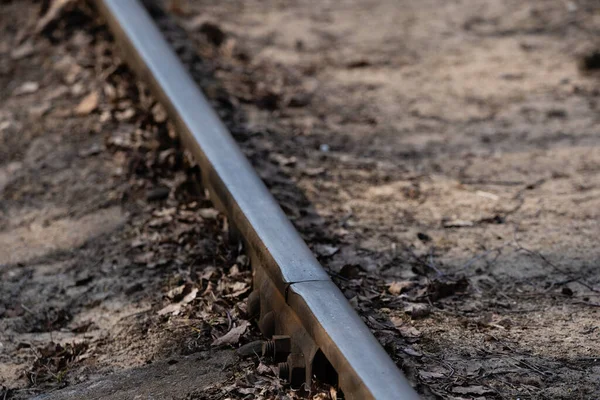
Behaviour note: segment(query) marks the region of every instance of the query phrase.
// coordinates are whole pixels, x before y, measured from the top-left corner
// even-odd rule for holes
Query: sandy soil
[[[238,1],[216,2],[168,1],[172,19],[159,18],[162,27],[290,218],[383,345],[425,398],[590,399],[600,397],[600,359],[598,247],[600,193],[598,140],[600,83],[596,70],[580,68],[598,43],[600,12],[592,1],[443,1],[403,2],[388,0],[325,2]],[[9,2],[0,8],[0,194],[0,394],[6,398],[123,398],[175,388],[160,395],[172,398],[281,398],[290,395],[257,356],[239,363],[230,349],[258,338],[253,328],[223,346],[210,346],[216,338],[246,323],[244,299],[249,290],[249,266],[226,241],[226,224],[193,182],[198,171],[180,150],[162,110],[117,60],[109,37],[86,4],[66,7],[59,21],[36,30],[47,3]]]
[[[250,271],[247,260],[228,243],[226,223],[197,186],[197,169],[180,149],[165,114],[119,60],[107,31],[86,2],[61,2],[55,18],[41,17],[53,12],[46,2],[4,2],[0,9],[0,237],[0,399],[97,399],[129,399],[141,396],[170,399],[209,399],[243,391],[271,397],[286,392],[272,371],[253,353],[248,360],[240,360],[232,348],[258,338],[245,319],[245,297],[249,291]]]
[[[598,98],[600,82],[588,58],[595,47],[600,29],[600,10],[593,1],[421,1],[364,0],[335,2],[281,1],[178,2],[170,9],[195,40],[196,49],[209,64],[214,81],[201,82],[260,173],[322,261],[385,346],[424,396],[448,398],[509,398],[588,399],[600,397],[600,334],[597,323],[600,301],[599,246],[600,167]]]

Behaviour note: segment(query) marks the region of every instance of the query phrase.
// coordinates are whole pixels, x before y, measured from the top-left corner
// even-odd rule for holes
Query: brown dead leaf
[[[213,341],[212,346],[218,346],[227,344],[232,345],[238,343],[240,338],[245,332],[247,328],[250,324],[248,321],[242,320],[238,326],[231,329],[229,332]]]
[[[128,108],[123,111],[117,112],[114,113],[114,117],[119,121],[124,121],[129,120],[135,116],[136,112],[134,108]]]
[[[34,118],[39,118],[46,114],[47,112],[50,108],[50,103],[44,102],[43,103],[33,106],[29,108],[29,114]]]
[[[161,227],[166,225],[173,221],[173,217],[168,215],[167,216],[156,218],[151,219],[149,223],[148,224],[149,227]]]
[[[208,17],[206,15],[200,14],[190,19],[182,21],[182,25],[186,30],[195,31],[199,29],[202,25],[208,21]]]
[[[414,282],[408,281],[395,281],[388,285],[388,292],[393,295],[398,295],[404,292],[414,286]]]
[[[199,278],[202,282],[202,280],[210,281],[211,278],[216,275],[217,271],[215,267],[206,267],[199,276]]]
[[[213,208],[202,208],[204,209],[200,209],[197,211],[200,216],[205,219],[216,219],[219,214],[219,211]]]
[[[146,264],[150,263],[153,259],[155,255],[156,254],[152,251],[148,251],[139,255],[134,258],[134,262],[137,264]]]
[[[10,55],[12,59],[17,60],[19,60],[25,58],[29,56],[33,53],[35,49],[31,41],[29,40],[24,43],[18,47],[12,50]]]
[[[239,275],[240,273],[239,268],[237,264],[234,264],[230,269],[228,273],[228,276],[231,277],[235,277]]]
[[[333,386],[331,387],[330,388],[330,396],[331,400],[337,400],[337,391]]]
[[[206,288],[202,294],[203,297],[208,295],[212,293],[214,293],[214,285],[213,283],[209,281]]]
[[[166,121],[168,116],[165,110],[160,103],[158,103],[151,109],[155,122],[160,123],[162,123]]]
[[[435,379],[444,378],[444,374],[439,373],[435,372],[421,371],[419,371],[419,375],[421,379],[428,381],[429,380]]]
[[[52,89],[48,92],[47,93],[44,99],[44,100],[49,101],[51,101],[63,96],[69,92],[69,90],[67,86],[59,86],[59,87]]]
[[[81,101],[75,109],[75,113],[78,115],[88,115],[98,107],[99,97],[98,93],[94,91],[89,94],[81,100]]]
[[[191,284],[188,283],[174,288],[170,290],[166,293],[166,297],[172,300],[173,301],[178,302],[182,299],[188,294],[192,291],[193,287]]]
[[[449,371],[441,367],[433,367],[433,368],[427,371],[421,370],[419,370],[419,375],[421,379],[426,380],[430,380],[443,378],[447,375]]]
[[[396,317],[391,317],[390,319],[392,323],[393,323],[395,327],[403,337],[412,338],[417,338],[421,336],[421,332],[416,328],[402,320],[402,318]]]
[[[464,220],[443,220],[441,225],[445,228],[460,228],[471,227],[475,225],[476,224],[472,221]]]
[[[476,386],[457,386],[452,388],[452,392],[455,393],[459,394],[476,395],[481,395],[493,393],[495,392],[491,389],[484,386],[478,385],[474,385]]]
[[[29,94],[37,92],[39,89],[39,83],[29,81],[31,82],[26,82],[21,85],[21,86],[17,87],[13,93],[15,96]]]
[[[258,374],[265,375],[275,375],[275,371],[274,371],[273,367],[270,366],[265,364],[262,362],[260,362],[256,369],[256,371]]]
[[[158,315],[164,315],[170,313],[174,315],[178,315],[181,311],[182,307],[189,303],[195,299],[198,292],[198,288],[193,288],[188,294],[184,296],[180,302],[170,304],[158,311]]]
[[[423,355],[423,353],[412,347],[408,346],[402,349],[403,352],[411,356],[416,357],[422,357]]]
[[[443,281],[437,280],[433,281],[428,285],[427,290],[431,300],[435,301],[436,300],[454,295],[454,294],[463,292],[467,289],[469,285],[469,281],[464,277],[456,281]]]
[[[236,282],[231,285],[229,289],[231,293],[224,296],[229,298],[234,297],[232,298],[238,297],[243,294],[250,290],[250,286],[247,283],[243,282]]]

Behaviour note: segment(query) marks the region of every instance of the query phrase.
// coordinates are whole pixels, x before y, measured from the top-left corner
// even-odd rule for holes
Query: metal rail
[[[258,324],[263,334],[270,339],[262,348],[265,353],[281,361],[280,374],[291,382],[310,382],[313,376],[337,381],[346,397],[352,399],[419,399],[413,389],[311,253],[258,176],[187,71],[161,34],[146,10],[138,0],[96,0],[99,9],[107,21],[129,64],[139,77],[147,82],[174,122],[185,145],[192,153],[201,168],[203,185],[209,190],[213,203],[226,214],[232,227],[239,233],[250,256],[253,272],[253,291],[248,300],[249,311],[258,317]]]

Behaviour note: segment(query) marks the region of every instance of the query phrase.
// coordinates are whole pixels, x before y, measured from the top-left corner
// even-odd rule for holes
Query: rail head
[[[347,398],[360,399],[418,399],[416,393],[317,261],[260,179],[181,62],[162,35],[146,10],[139,0],[96,0],[97,5],[122,49],[125,59],[140,78],[146,81],[175,124],[184,144],[191,152],[200,166],[204,186],[211,192],[211,199],[227,216],[231,225],[239,232],[251,257],[254,274],[254,291],[250,298],[259,316],[259,327],[266,336],[278,338],[285,343],[290,340],[288,361],[280,367],[292,379],[295,365],[304,373],[307,381],[312,378],[313,363],[330,363],[338,373],[339,383]],[[318,356],[323,353],[325,360]]]

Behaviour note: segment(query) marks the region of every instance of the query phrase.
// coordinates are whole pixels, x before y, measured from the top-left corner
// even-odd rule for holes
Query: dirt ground
[[[207,91],[220,109],[235,108],[235,118],[229,118],[232,130],[288,214],[375,333],[424,396],[448,398],[507,398],[590,399],[600,397],[600,334],[597,321],[600,312],[599,235],[600,184],[598,52],[600,25],[600,7],[593,1],[409,1],[375,0],[322,2],[296,1],[177,2],[171,10],[191,35],[202,58],[213,62],[213,74],[226,94]]]
[[[600,80],[594,55],[600,31],[600,8],[592,1],[421,1],[366,0],[333,2],[221,1],[167,1],[172,20],[157,15],[161,26],[279,202],[375,335],[425,398],[463,399],[592,399],[600,397],[600,283],[598,246],[600,193],[599,113]],[[109,35],[88,6],[71,2],[44,26],[47,2],[5,2],[0,9],[0,259],[0,387],[5,398],[102,398],[132,398],[133,394],[175,398],[277,398],[296,395],[281,387],[271,370],[256,356],[239,363],[231,349],[258,338],[252,325],[246,328],[244,298],[249,292],[250,271],[246,261],[226,242],[226,224],[193,182],[198,171],[182,152],[162,110],[117,59]]]
[[[0,289],[0,399],[91,399],[96,398],[127,399],[138,398],[211,399],[241,392],[262,394],[267,398],[287,392],[271,369],[252,353],[247,360],[240,360],[233,349],[259,338],[245,319],[245,297],[250,289],[249,261],[227,242],[226,221],[212,206],[196,183],[198,170],[179,148],[176,136],[161,109],[121,63],[105,27],[86,2],[53,2],[62,8],[48,8],[49,2],[4,1],[0,7]]]

